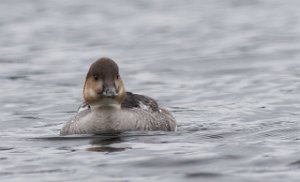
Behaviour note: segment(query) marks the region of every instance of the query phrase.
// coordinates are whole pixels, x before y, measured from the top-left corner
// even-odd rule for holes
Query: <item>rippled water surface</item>
[[[169,0],[102,1],[92,0],[79,1],[67,0],[42,1],[2,0],[0,7],[0,117],[0,181],[110,181],[292,181],[299,181],[300,177],[300,37],[300,1],[294,0],[283,1],[279,0],[200,0],[173,1]],[[119,136],[86,136],[58,137],[59,129],[74,114],[82,100],[82,88],[85,75],[89,66],[93,61],[102,56],[110,57],[118,62],[127,90],[151,96],[170,109],[178,121],[178,133],[150,132],[138,132],[124,133]]]

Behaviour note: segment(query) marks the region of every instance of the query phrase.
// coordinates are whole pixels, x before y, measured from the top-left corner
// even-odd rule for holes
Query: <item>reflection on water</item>
[[[86,149],[87,151],[100,152],[118,152],[123,151],[130,148],[123,147],[125,148],[115,147],[108,146],[115,143],[121,143],[122,141],[120,137],[118,136],[114,137],[105,139],[100,139],[98,138],[92,139],[90,143],[92,146]]]
[[[112,147],[108,145],[115,143],[119,143],[123,141],[119,138],[109,138],[111,139],[101,140],[97,139],[93,139],[90,144],[93,146],[87,148],[86,150],[88,151],[99,152],[118,152],[123,151],[127,149],[131,149],[128,147]]]
[[[174,181],[299,181],[300,101],[300,18],[300,1],[260,0],[251,1],[231,0],[224,1],[212,0],[198,1],[194,0],[180,1],[163,0],[145,1],[76,1],[70,0],[36,1],[4,0],[0,7],[0,83],[0,116],[0,181],[22,181],[27,178],[33,181]],[[149,95],[170,109],[178,121],[178,132],[131,132],[114,135],[100,135],[58,136],[59,129],[75,112],[82,100],[82,89],[85,75],[89,66],[93,61],[102,56],[110,57],[118,62],[125,85],[128,91]]]

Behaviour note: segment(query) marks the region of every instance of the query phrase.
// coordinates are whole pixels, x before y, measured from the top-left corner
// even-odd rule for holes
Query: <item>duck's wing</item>
[[[121,107],[124,108],[140,108],[144,110],[146,110],[152,112],[159,112],[159,107],[157,103],[154,99],[147,96],[142,95],[134,94],[130,92],[126,92],[127,94],[127,95],[124,102],[122,103]]]
[[[73,118],[71,118],[71,122],[73,122],[79,119],[80,118],[81,118],[85,116],[91,112],[91,108],[90,105],[86,104],[88,103],[83,102],[79,107],[77,111],[77,112]]]
[[[75,134],[74,125],[75,127],[76,126],[76,122],[78,122],[80,118],[84,117],[85,116],[91,112],[91,110],[90,106],[86,103],[82,103],[79,107],[77,113],[71,118],[70,119],[63,127],[60,131],[60,135],[64,135]],[[74,124],[75,122],[75,125]]]
[[[85,113],[90,112],[91,108],[90,107],[87,103],[83,102],[79,107],[77,113],[77,115]]]

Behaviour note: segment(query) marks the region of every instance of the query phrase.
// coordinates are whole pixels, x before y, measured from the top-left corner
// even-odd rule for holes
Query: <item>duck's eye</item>
[[[118,75],[117,73],[116,78],[119,79],[120,77],[119,73]]]
[[[98,76],[97,75],[93,75],[94,80],[98,81],[96,80],[98,80]]]

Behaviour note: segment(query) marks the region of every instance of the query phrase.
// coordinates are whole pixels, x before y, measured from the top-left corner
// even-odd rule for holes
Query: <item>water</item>
[[[0,95],[0,181],[10,182],[23,181],[110,181],[300,181],[300,126],[299,122],[300,106],[300,1],[260,0],[251,1],[241,0],[198,0],[175,1],[168,0],[140,1],[103,1],[91,0],[79,1],[3,0],[0,6],[0,80],[1,84]],[[137,132],[125,133],[120,136],[94,136],[58,137],[59,129],[74,113],[82,100],[82,88],[85,75],[89,66],[93,61],[102,56],[110,57],[118,62],[127,90],[151,96],[170,109],[178,121],[178,133],[150,132]]]

